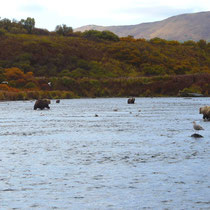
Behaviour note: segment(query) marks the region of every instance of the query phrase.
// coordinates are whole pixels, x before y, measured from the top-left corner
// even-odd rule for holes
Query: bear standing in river
[[[131,98],[129,98],[127,102],[129,104],[134,104],[135,102],[135,98],[133,97]]]
[[[34,105],[34,110],[36,110],[38,108],[42,110],[45,108],[50,109],[49,104],[50,104],[50,100],[48,99],[40,99],[36,101]]]
[[[203,114],[203,119],[206,120],[210,120],[210,106],[203,106],[205,107],[200,107],[199,112],[201,114]]]

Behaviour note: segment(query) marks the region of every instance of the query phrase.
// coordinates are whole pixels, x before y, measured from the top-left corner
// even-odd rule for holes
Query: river
[[[58,104],[52,99],[49,110],[33,110],[34,101],[0,102],[0,209],[100,209],[105,210],[166,209],[210,209],[210,203],[210,122],[204,122],[199,112],[199,107],[210,104],[210,98],[136,98],[136,104],[127,104],[127,98],[98,98],[94,99],[77,99],[63,100]],[[192,121],[195,121],[206,130],[197,132],[205,138],[194,139],[190,136],[194,133]]]

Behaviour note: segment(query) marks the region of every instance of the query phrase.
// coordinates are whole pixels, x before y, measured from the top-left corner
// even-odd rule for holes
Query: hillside
[[[202,12],[189,14],[184,14],[176,16],[171,17],[164,20],[155,22],[147,23],[142,23],[137,25],[115,26],[110,26],[106,27],[93,25],[84,26],[76,29],[73,31],[79,31],[83,32],[87,30],[100,30],[98,31],[108,30],[112,32],[121,37],[125,37],[130,35],[136,38],[140,38],[151,39],[157,37],[168,40],[176,40],[181,41],[192,40],[197,41],[202,39],[210,41],[210,29],[209,25],[210,21],[210,11],[206,12]]]
[[[203,39],[197,42],[189,41],[182,43],[157,38],[147,41],[143,39],[134,39],[130,37],[118,39],[113,34],[100,32],[90,32],[79,34],[71,34],[71,36],[65,36],[53,34],[47,36],[30,34],[16,34],[4,33],[0,35],[0,100],[32,99],[33,98],[61,98],[84,97],[100,97],[127,96],[131,95],[136,96],[154,96],[169,95],[174,96],[178,94],[179,90],[187,89],[192,92],[202,93],[206,95],[210,95],[210,43],[206,43]]]

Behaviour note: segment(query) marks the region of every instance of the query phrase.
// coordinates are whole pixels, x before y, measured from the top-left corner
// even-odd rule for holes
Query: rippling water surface
[[[204,122],[198,112],[199,106],[210,105],[210,98],[194,98],[190,99],[178,98],[136,98],[136,104],[127,104],[126,98],[113,98],[109,99],[83,99],[61,100],[60,105],[51,100],[51,110],[33,111],[34,101],[0,102],[0,209],[129,209],[210,209],[210,204],[210,122]],[[194,120],[206,130],[198,132],[205,138],[197,139],[190,137],[194,132],[191,124]]]

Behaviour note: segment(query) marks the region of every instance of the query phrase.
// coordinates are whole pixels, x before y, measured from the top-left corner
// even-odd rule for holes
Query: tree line
[[[100,32],[98,31],[93,30],[83,33],[77,32],[73,33],[73,28],[64,24],[58,25],[56,26],[54,31],[51,32],[46,29],[36,28],[35,25],[35,19],[30,17],[29,17],[25,19],[22,19],[19,21],[15,19],[11,20],[7,18],[0,19],[0,35],[3,35],[7,33],[16,34],[29,34],[53,36],[53,35],[70,36],[81,36],[90,39],[95,40],[99,39],[112,40],[119,41],[119,37],[113,33],[109,31]]]

